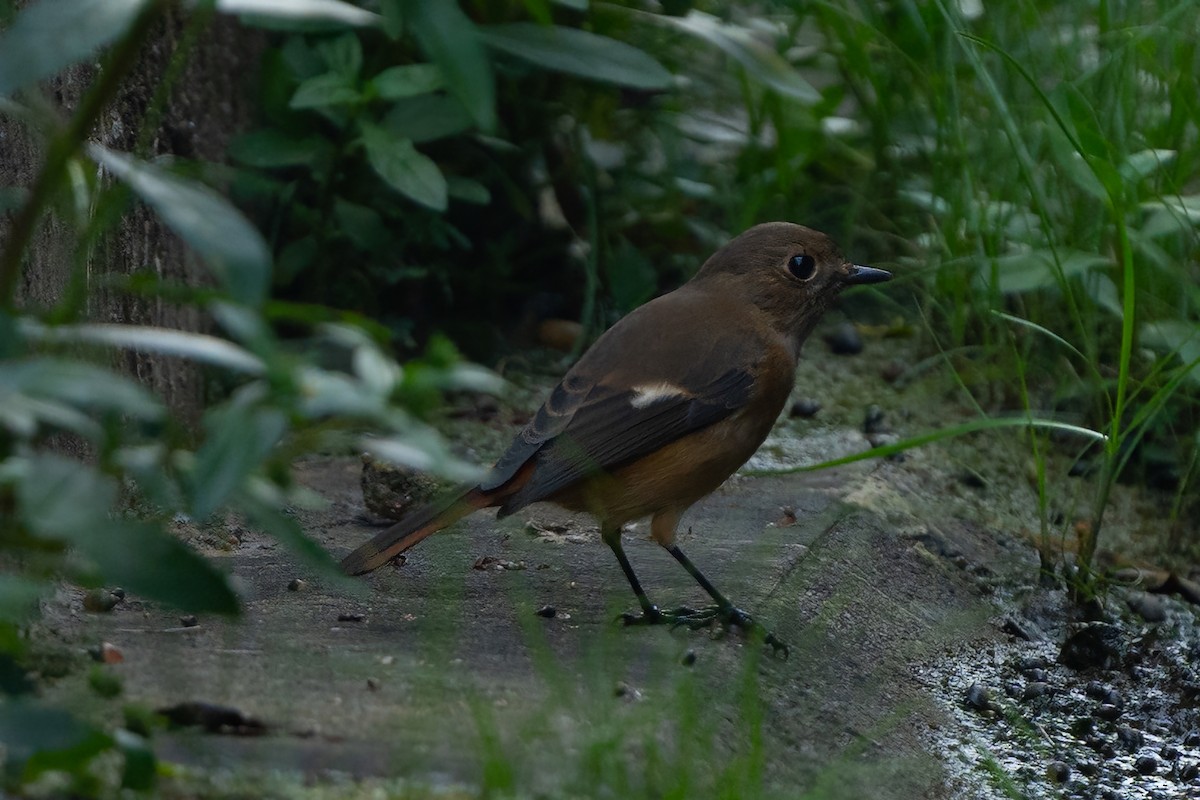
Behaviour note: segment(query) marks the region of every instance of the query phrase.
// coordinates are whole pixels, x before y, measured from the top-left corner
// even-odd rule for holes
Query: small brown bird
[[[718,622],[762,631],[707,580],[674,542],[682,513],[725,481],[763,443],[792,390],[801,344],[844,286],[890,280],[890,272],[847,262],[829,236],[791,223],[767,223],[750,229],[710,256],[691,282],[634,310],[602,335],[557,385],[531,422],[520,432],[483,481],[445,501],[419,509],[351,553],[341,563],[346,573],[361,574],[379,567],[428,536],[479,508],[498,507],[501,518],[539,500],[553,502],[570,510],[591,512],[599,520],[602,539],[613,551],[640,604],[641,613],[621,616],[627,624]],[[623,524],[650,515],[652,537],[680,563],[716,603],[711,609],[662,611],[647,599],[619,540]],[[768,632],[765,641],[786,654],[786,647]]]

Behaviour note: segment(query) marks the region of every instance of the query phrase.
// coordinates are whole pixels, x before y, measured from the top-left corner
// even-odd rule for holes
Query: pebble
[[[1187,734],[1183,742],[1184,746],[1191,747],[1200,747],[1200,731],[1193,730]]]
[[[362,622],[365,618],[365,614],[354,612],[350,612],[346,613],[338,614],[337,621],[340,622]]]
[[[1037,681],[1027,684],[1022,694],[1022,699],[1026,701],[1047,695],[1051,692],[1051,688],[1047,683]]]
[[[548,619],[556,618],[557,610],[553,605],[544,605],[535,612],[539,616]]]
[[[294,592],[303,590],[307,587],[307,583],[303,580],[299,578],[294,578],[287,584],[287,589]]]
[[[186,627],[195,627],[199,625],[198,618],[194,615],[186,615],[179,618],[181,626]]]
[[[1160,756],[1165,760],[1170,761],[1174,761],[1178,759],[1180,755],[1180,749],[1174,745],[1167,743],[1169,744],[1164,744],[1160,750]]]
[[[1052,781],[1058,783],[1066,783],[1071,778],[1071,767],[1064,762],[1060,761],[1054,761],[1049,764],[1047,768],[1047,777]]]
[[[1099,718],[1108,721],[1114,721],[1120,717],[1122,712],[1120,708],[1113,704],[1103,703],[1098,706],[1093,713]]]
[[[1127,604],[1131,610],[1147,622],[1155,623],[1164,621],[1167,617],[1165,604],[1160,597],[1144,592],[1133,592],[1127,599]]]
[[[114,645],[108,642],[102,642],[99,646],[89,649],[89,653],[94,660],[106,664],[114,664],[121,663],[125,660],[122,651]]]
[[[371,677],[366,678],[366,686],[369,691],[378,691],[380,687],[380,682],[377,678]]]
[[[1116,731],[1118,739],[1127,750],[1134,751],[1140,748],[1144,742],[1144,738],[1143,734],[1127,725],[1119,725]]]
[[[696,660],[696,654],[694,650],[689,649],[682,657],[681,662],[684,666],[693,666]]]
[[[1106,670],[1112,670],[1119,667],[1124,655],[1124,642],[1120,630],[1112,624],[1097,622],[1078,624],[1065,641],[1059,655],[1059,661],[1069,668],[1080,670],[1095,668]]]
[[[1158,770],[1159,764],[1158,759],[1150,755],[1146,755],[1138,758],[1135,763],[1135,768],[1137,772],[1143,775],[1149,775],[1153,774]]]
[[[1049,676],[1046,670],[1039,668],[1029,668],[1021,671],[1023,676],[1030,681],[1042,682],[1044,683],[1048,681]]]
[[[976,682],[971,684],[966,691],[965,702],[968,707],[980,711],[985,711],[992,708],[992,701],[990,691],[980,683]]]
[[[878,405],[873,404],[868,406],[865,412],[862,430],[867,435],[887,432],[884,413]]]
[[[812,398],[800,398],[794,402],[789,413],[792,417],[811,418],[815,416],[822,408],[822,404],[818,401]]]
[[[1179,776],[1182,781],[1189,782],[1196,780],[1197,777],[1200,777],[1200,763],[1195,762],[1191,762],[1186,764],[1181,764],[1179,768]]]
[[[888,383],[894,383],[900,379],[907,371],[908,367],[904,361],[897,359],[893,359],[885,363],[881,370],[881,377]]]
[[[864,343],[861,335],[855,325],[849,322],[845,322],[840,324],[824,337],[829,347],[831,352],[837,355],[855,355],[861,353],[864,347]]]
[[[1018,670],[1023,673],[1028,670],[1039,669],[1043,669],[1049,666],[1049,662],[1046,658],[1040,656],[1026,656],[1021,658],[1018,662]]]
[[[122,601],[124,593],[118,594],[107,589],[94,589],[88,591],[83,597],[83,606],[85,610],[96,613],[105,613],[109,612]]]

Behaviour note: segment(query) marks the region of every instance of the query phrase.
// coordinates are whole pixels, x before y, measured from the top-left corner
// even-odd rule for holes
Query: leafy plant
[[[288,509],[311,500],[290,476],[291,461],[311,449],[362,447],[419,468],[464,479],[475,470],[452,456],[436,433],[413,414],[442,390],[495,390],[499,381],[484,370],[460,363],[444,342],[434,342],[424,359],[395,364],[377,327],[350,315],[268,302],[271,256],[260,233],[216,191],[161,162],[153,162],[86,142],[86,134],[128,74],[151,24],[172,5],[154,0],[58,0],[30,5],[0,37],[0,110],[45,132],[47,160],[27,191],[20,192],[0,262],[0,557],[11,571],[0,577],[0,737],[5,747],[5,781],[11,789],[52,770],[74,775],[73,793],[89,794],[98,789],[87,768],[98,754],[114,751],[124,755],[126,788],[148,789],[156,769],[143,735],[125,729],[106,733],[36,699],[23,663],[25,645],[20,630],[61,579],[87,587],[119,585],[146,598],[194,612],[237,613],[239,600],[226,575],[171,533],[170,522],[181,516],[199,523],[234,511],[276,538],[326,582],[344,580],[326,552],[306,537]],[[173,299],[196,304],[210,316],[220,336],[121,324],[76,322],[78,298],[69,292],[58,308],[25,309],[15,291],[40,219],[53,210],[75,232],[73,264],[83,270],[96,232],[118,220],[128,194],[109,187],[117,181],[149,208],[206,263],[217,288],[176,289]],[[156,397],[109,366],[122,349],[183,358],[222,377],[231,390],[207,408],[193,437]],[[100,72],[69,119],[59,119],[32,86],[100,48],[108,48]],[[318,18],[335,23],[374,21],[375,16],[333,0],[269,4],[224,0],[216,8],[233,12],[250,8],[275,19]],[[347,367],[335,370],[301,355],[306,346],[340,354]],[[285,342],[274,330],[281,321],[305,335]],[[48,445],[71,440],[81,459]]]

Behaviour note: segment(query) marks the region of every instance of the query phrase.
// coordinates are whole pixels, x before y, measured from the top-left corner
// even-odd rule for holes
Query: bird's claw
[[[790,654],[789,646],[754,620],[750,614],[735,607],[710,606],[698,609],[683,606],[670,611],[663,611],[653,605],[646,608],[640,613],[624,612],[616,618],[625,626],[642,625],[670,624],[672,628],[684,626],[694,630],[719,624],[723,629],[736,628],[748,635],[762,637],[763,644],[770,646],[774,655],[781,655],[786,660]]]

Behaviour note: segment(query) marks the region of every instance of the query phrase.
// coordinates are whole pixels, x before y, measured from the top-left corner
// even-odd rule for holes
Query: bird
[[[589,512],[599,521],[600,537],[614,555],[641,608],[619,618],[628,625],[685,624],[695,627],[715,623],[759,633],[765,643],[786,657],[789,648],[723,595],[681,550],[676,540],[681,517],[692,505],[715,490],[759,449],[792,393],[802,344],[842,288],[891,280],[889,271],[847,262],[829,235],[788,221],[753,226],[713,253],[687,283],[631,311],[601,335],[555,386],[544,403],[483,478],[413,512],[350,553],[340,563],[345,572],[355,576],[379,568],[430,535],[478,509],[497,506],[499,518],[546,500],[574,512]],[[663,610],[649,600],[621,544],[624,525],[649,516],[651,537],[684,568],[713,601],[712,607]]]

